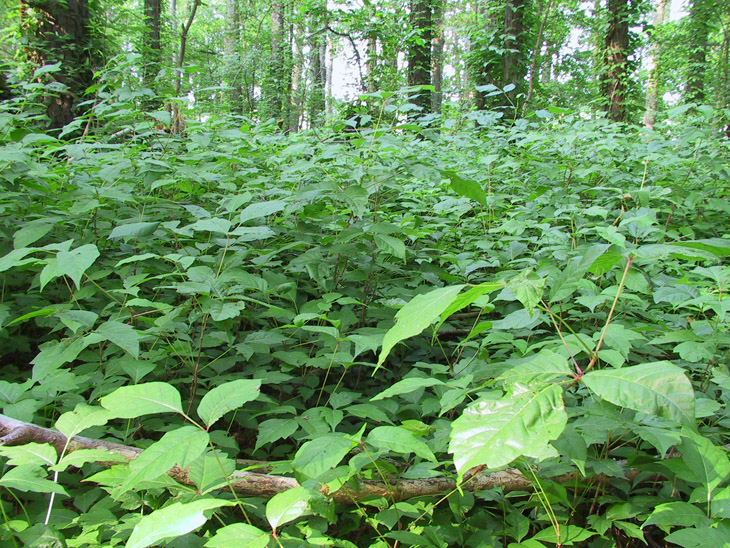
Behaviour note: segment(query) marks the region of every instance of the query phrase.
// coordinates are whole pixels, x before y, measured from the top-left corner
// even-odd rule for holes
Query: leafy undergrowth
[[[131,132],[110,134],[125,112],[108,105],[108,138],[67,142],[33,132],[18,115],[0,115],[1,347],[0,404],[4,415],[29,423],[146,449],[132,465],[110,462],[108,453],[57,453],[47,444],[2,447],[2,546],[174,546],[510,547],[644,545],[719,546],[730,542],[726,402],[730,394],[728,311],[728,146],[697,121],[646,133],[572,116],[438,133],[410,126],[281,136],[270,127],[211,120],[182,138],[153,129],[165,113],[124,122]],[[530,488],[459,489],[397,501],[381,495],[333,503],[319,491],[356,490],[366,479],[394,484],[420,478],[465,479],[509,466],[522,471]],[[234,494],[226,482],[237,460],[260,461],[270,475],[295,477],[302,487],[268,497]],[[177,484],[165,474],[174,464],[188,470],[192,485]]]

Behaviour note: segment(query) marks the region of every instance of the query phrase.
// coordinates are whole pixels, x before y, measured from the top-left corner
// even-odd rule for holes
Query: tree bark
[[[98,49],[92,46],[91,14],[86,0],[21,0],[21,25],[27,37],[27,50],[30,60],[39,66],[61,63],[60,70],[48,74],[65,88],[46,98],[47,110],[51,129],[59,129],[71,122],[78,113],[76,106],[87,88],[92,84],[94,68],[101,61]]]
[[[240,74],[242,70],[241,62],[240,41],[240,25],[239,0],[226,0],[226,31],[224,37],[224,48],[226,63],[225,69],[227,74],[228,96],[231,112],[237,114],[242,114],[243,110],[242,99],[243,92],[242,90]]]
[[[439,495],[457,489],[455,479],[446,477],[421,479],[400,479],[393,477],[386,483],[380,481],[360,480],[356,488],[346,485],[331,494],[325,485],[320,491],[337,503],[354,503],[373,496],[381,496],[393,501],[405,500],[413,497]],[[14,419],[0,414],[0,446],[16,446],[33,442],[42,444],[47,443],[54,447],[60,455],[67,443],[67,438],[59,432]],[[482,473],[482,466],[467,472],[460,488],[469,491],[477,491],[501,487],[504,492],[533,490],[533,482],[516,469],[508,469],[492,473]],[[231,486],[238,493],[245,496],[271,497],[276,494],[300,486],[294,478],[243,471],[237,471],[231,477]],[[82,449],[102,449],[131,461],[138,457],[142,450],[137,448],[107,441],[76,436],[67,444],[66,453]],[[188,471],[175,466],[167,474],[181,484],[195,485],[189,477]],[[575,484],[582,479],[575,473],[569,473],[552,479],[560,483]],[[598,474],[590,479],[591,485],[609,483],[611,479]],[[629,470],[626,478],[633,479],[638,475],[639,471]],[[106,466],[117,465],[117,461],[99,462]],[[249,461],[240,464],[250,465]]]
[[[175,82],[175,92],[176,98],[180,96],[182,84],[182,68],[184,63],[186,52],[188,34],[193,22],[200,4],[202,0],[193,0],[189,16],[187,21],[181,30],[180,37],[180,46],[176,64],[177,72]],[[184,119],[177,100],[174,105],[172,115],[171,132],[175,134],[179,134],[183,133],[185,125]]]
[[[552,5],[552,0],[541,3],[538,18],[540,21],[532,57],[533,56],[528,73],[528,91],[523,106],[522,112],[524,117],[528,104],[531,100],[534,93],[535,83],[538,79],[538,75],[540,64],[542,47],[544,42],[543,37],[544,30]]]
[[[709,0],[693,0],[690,7],[688,30],[689,31],[690,49],[685,87],[685,102],[692,102],[700,104],[705,102],[704,80],[707,68],[707,54],[710,29],[710,19],[712,12]]]
[[[650,68],[645,105],[645,112],[643,120],[644,126],[653,130],[656,119],[659,87],[657,63],[659,58],[660,46],[656,38],[653,38],[648,55],[648,60]],[[658,0],[653,22],[654,30],[659,29],[665,22],[667,0]]]
[[[606,102],[606,112],[609,119],[616,121],[625,121],[627,116],[626,107],[627,82],[629,73],[628,68],[629,24],[629,0],[608,0],[608,29],[606,34],[603,61],[603,72],[601,80],[601,89]]]
[[[444,0],[432,0],[433,14],[433,24],[431,72],[431,82],[434,88],[431,98],[431,110],[436,113],[441,113],[443,100],[443,76],[444,54],[445,43],[443,22],[444,24]]]
[[[431,0],[411,0],[411,9],[410,16],[412,35],[408,44],[408,86],[430,85],[432,26],[432,9]],[[430,92],[420,91],[413,100],[414,104],[420,107],[422,113],[428,113],[431,108],[431,101]]]

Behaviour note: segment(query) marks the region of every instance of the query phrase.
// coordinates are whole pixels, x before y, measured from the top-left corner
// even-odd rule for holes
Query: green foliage
[[[134,112],[135,91],[123,85],[133,60],[103,74],[87,123],[107,129],[88,139],[68,141],[40,136],[22,115],[1,114],[0,340],[3,356],[0,408],[8,417],[79,435],[137,446],[140,454],[129,463],[98,448],[79,451],[37,443],[0,448],[0,540],[16,546],[47,542],[77,546],[382,546],[544,546],[557,543],[601,547],[630,539],[694,546],[727,540],[730,465],[725,450],[730,371],[728,367],[728,149],[700,117],[650,133],[628,132],[603,120],[586,120],[564,111],[508,125],[438,133],[412,126],[363,128],[345,143],[336,132],[282,136],[269,125],[239,125],[220,117],[189,126],[185,138],[155,128],[160,115]],[[415,480],[460,481],[510,466],[522,471],[527,482],[517,491],[505,485],[471,492],[468,482],[451,491],[399,501],[384,496],[337,504],[323,494],[355,493],[367,482],[396,487]],[[299,481],[300,486],[271,497],[234,494],[232,473],[243,466]],[[167,472],[186,473],[190,484],[177,483]]]

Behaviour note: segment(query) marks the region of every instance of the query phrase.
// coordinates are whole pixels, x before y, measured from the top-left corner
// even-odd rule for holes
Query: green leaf
[[[305,515],[311,514],[310,503],[313,496],[310,491],[302,487],[297,487],[277,494],[269,500],[266,506],[266,519],[275,533],[278,527]]]
[[[542,458],[556,455],[555,450],[549,445],[550,441],[558,438],[568,421],[562,398],[562,389],[556,384],[533,391],[514,392],[499,399],[482,398],[467,408],[462,415],[452,423],[449,450],[453,455],[459,478],[471,467],[482,465],[495,469],[510,463],[519,456]]]
[[[304,443],[298,450],[291,464],[295,471],[300,475],[296,478],[301,482],[305,479],[315,478],[335,467],[357,444],[343,434],[328,434]]]
[[[573,545],[574,543],[581,542],[597,534],[596,532],[588,530],[578,526],[572,525],[562,525],[559,529],[559,535],[554,527],[544,529],[533,536],[531,540],[536,540],[559,545]]]
[[[437,289],[425,294],[417,295],[398,312],[395,317],[396,322],[394,326],[386,332],[383,342],[383,346],[379,356],[377,366],[382,365],[393,347],[400,341],[419,334],[440,317],[441,313],[453,302],[464,285],[455,285]]]
[[[251,525],[239,523],[235,523],[224,527],[218,530],[214,536],[203,546],[210,548],[267,548],[270,538],[269,534]]]
[[[554,353],[548,350],[542,350],[537,354],[526,358],[513,367],[501,374],[497,379],[511,386],[518,384],[529,387],[539,387],[553,381],[558,378],[570,376],[573,372],[567,358]]]
[[[64,488],[56,483],[46,479],[47,473],[44,469],[37,465],[31,464],[17,466],[6,471],[0,479],[0,486],[18,490],[24,492],[67,494]]]
[[[46,466],[55,464],[59,458],[55,448],[47,443],[41,444],[32,442],[24,445],[7,447],[0,446],[0,455],[4,457],[8,458],[7,464],[12,466],[29,465],[29,464]]]
[[[66,455],[55,465],[50,468],[53,471],[64,472],[70,465],[79,468],[89,462],[127,462],[127,459],[122,455],[102,449],[80,449]]]
[[[670,419],[693,428],[695,423],[695,399],[693,387],[683,370],[667,361],[659,361],[618,369],[592,371],[583,376],[583,380],[588,388],[600,397],[619,406]]]
[[[139,358],[139,343],[142,337],[132,326],[124,323],[113,321],[107,321],[99,326],[93,333],[100,336],[104,340],[108,340],[121,348],[135,358]]]
[[[227,478],[235,472],[236,462],[232,459],[226,458],[222,455],[217,456],[211,453],[207,453],[201,458],[195,459],[191,464],[189,468],[189,478],[197,487],[200,494],[205,494],[211,491],[225,486]]]
[[[516,297],[528,312],[531,318],[534,307],[541,301],[546,280],[530,270],[526,270],[508,282],[507,287],[513,290]]]
[[[678,501],[668,503],[660,504],[654,508],[652,512],[643,524],[642,528],[652,525],[663,526],[681,526],[685,527],[702,526],[709,526],[711,522],[702,510],[696,506],[687,502]]]
[[[420,389],[438,385],[443,385],[444,383],[438,379],[430,378],[420,378],[411,377],[401,380],[375,396],[371,398],[371,401],[376,401],[402,394],[406,394]]]
[[[472,199],[476,201],[483,206],[487,206],[486,199],[486,194],[482,187],[476,181],[464,179],[454,172],[447,170],[441,170],[441,173],[450,180],[452,189],[458,194],[464,197]]]
[[[159,222],[139,222],[135,223],[131,223],[117,226],[110,232],[109,239],[129,237],[136,238],[144,237],[153,234],[160,224]]]
[[[55,427],[69,439],[79,434],[83,431],[94,426],[100,426],[105,424],[113,415],[107,410],[99,407],[95,407],[82,403],[78,403],[74,409],[61,415],[56,422]]]
[[[406,248],[404,243],[400,240],[394,237],[380,234],[375,234],[374,237],[375,242],[379,250],[394,256],[403,260],[406,258]]]
[[[707,437],[689,430],[684,430],[682,434],[682,443],[677,447],[681,452],[682,458],[689,471],[689,475],[682,478],[689,481],[699,483],[707,490],[707,502],[710,503],[712,492],[716,487],[730,476],[730,462],[725,450],[714,445]]]
[[[54,224],[44,219],[38,219],[40,220],[30,222],[14,233],[13,238],[13,245],[15,249],[19,249],[24,248],[34,243],[40,239],[53,229]]]
[[[134,460],[129,465],[130,474],[115,495],[118,496],[144,481],[151,480],[166,473],[176,465],[183,469],[187,467],[205,451],[209,442],[209,437],[207,433],[191,425],[186,425],[164,434],[160,440],[152,444],[147,448]]]
[[[60,273],[69,277],[73,280],[77,288],[80,288],[81,279],[86,270],[93,264],[100,255],[97,247],[93,244],[87,244],[67,252],[65,251],[59,251],[56,256],[57,265]]]
[[[185,504],[177,502],[145,516],[137,523],[124,548],[144,548],[158,543],[163,540],[178,537],[197,529],[207,521],[204,511],[234,504],[228,501],[209,498],[198,500]]]
[[[228,233],[231,227],[231,222],[226,219],[218,218],[210,218],[208,219],[204,219],[197,221],[189,226],[189,228],[195,231],[222,233]]]
[[[413,453],[422,458],[436,463],[437,461],[433,453],[426,443],[417,438],[415,434],[406,428],[394,426],[380,426],[373,429],[367,436],[366,441],[375,447],[381,449],[386,449],[393,452],[402,454]]]
[[[670,534],[665,537],[665,541],[673,543],[685,548],[726,548],[730,547],[730,528],[721,525],[718,527],[702,527],[681,529]]]
[[[160,381],[130,386],[121,387],[100,400],[102,407],[106,408],[117,418],[135,418],[147,414],[173,412],[183,414],[180,393],[171,385]]]
[[[272,200],[272,201],[253,203],[246,207],[240,214],[239,223],[243,223],[252,220],[268,216],[280,212],[286,207],[287,203],[283,200]]]
[[[264,421],[259,425],[257,440],[254,451],[267,444],[290,436],[299,429],[299,425],[296,419],[290,418],[286,419],[269,419]]]
[[[198,414],[204,422],[208,429],[225,414],[240,407],[246,403],[255,400],[260,394],[261,380],[240,379],[235,381],[228,382],[214,388],[205,394],[200,403],[197,410]]]

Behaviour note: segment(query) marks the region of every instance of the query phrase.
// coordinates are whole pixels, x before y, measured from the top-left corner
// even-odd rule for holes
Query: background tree
[[[432,34],[432,0],[411,0],[410,7],[410,13],[411,33],[408,40],[408,86],[414,86],[431,85],[431,56]],[[420,107],[422,114],[431,110],[431,96],[429,91],[423,90],[416,93],[413,100],[414,104]]]
[[[72,121],[81,112],[76,108],[88,87],[92,85],[94,71],[103,64],[103,45],[100,39],[95,40],[92,21],[93,11],[96,5],[88,0],[67,0],[63,2],[52,0],[21,0],[21,27],[25,36],[27,56],[35,67],[58,64],[58,69],[46,73],[49,78],[58,85],[46,88],[52,90],[46,97],[47,111],[51,129],[59,129]]]

